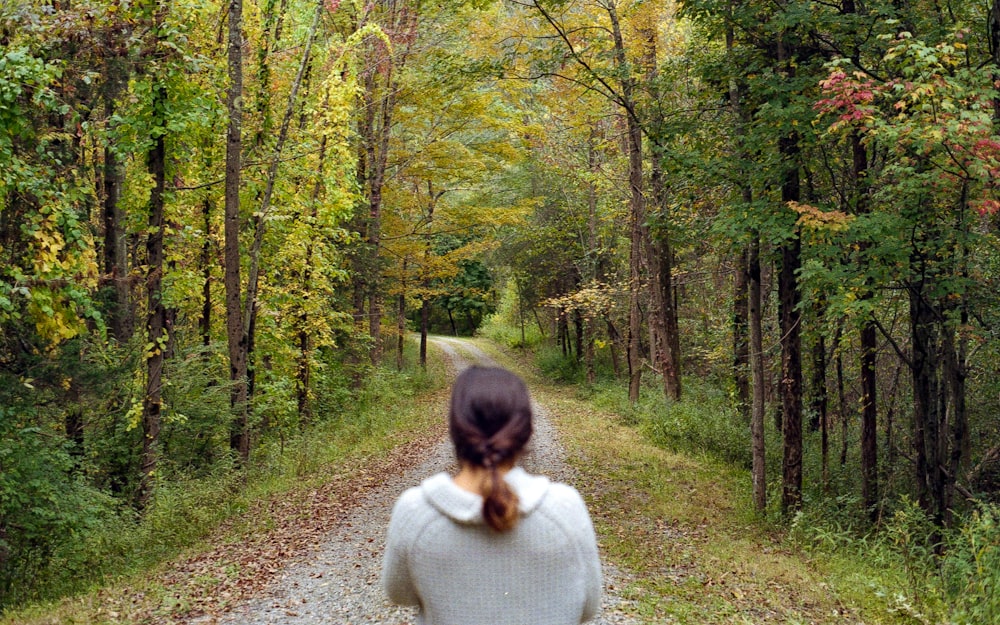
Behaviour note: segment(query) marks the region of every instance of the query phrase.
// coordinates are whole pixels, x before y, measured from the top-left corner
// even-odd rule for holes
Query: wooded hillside
[[[928,550],[942,555],[947,532],[995,518],[1000,476],[1000,2],[732,0],[471,0],[431,3],[414,0],[25,0],[0,4],[0,609],[53,590],[40,587],[53,568],[84,571],[97,529],[139,525],[164,486],[218,475],[243,476],[276,448],[351,409],[360,389],[387,368],[404,369],[404,337],[419,332],[424,363],[427,333],[472,334],[487,320],[521,346],[557,345],[569,380],[584,385],[613,378],[632,403],[651,390],[679,403],[693,378],[729,391],[732,421],[746,432],[734,459],[752,469],[754,505],[791,523],[798,511],[846,504],[851,527],[874,532],[912,500],[931,528]]]

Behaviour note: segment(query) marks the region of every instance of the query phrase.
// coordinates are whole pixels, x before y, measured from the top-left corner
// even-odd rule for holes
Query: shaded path
[[[343,625],[401,625],[415,622],[415,610],[389,605],[381,592],[380,575],[384,536],[393,503],[400,493],[433,473],[455,469],[450,441],[444,440],[431,448],[426,460],[413,469],[386,475],[383,483],[368,490],[344,520],[332,529],[325,542],[306,558],[290,564],[274,578],[262,595],[218,617],[205,617],[196,621],[201,623],[265,625],[270,624],[317,625],[324,623]],[[565,455],[544,407],[535,403],[535,431],[522,464],[529,472],[542,473],[575,485],[573,473],[565,462]],[[496,365],[483,351],[460,339],[434,337],[432,342],[447,354],[454,374],[471,364]],[[627,614],[628,603],[606,589],[602,614],[595,623],[611,625],[638,623],[638,619]],[[622,586],[622,573],[605,563],[605,587],[617,589]]]

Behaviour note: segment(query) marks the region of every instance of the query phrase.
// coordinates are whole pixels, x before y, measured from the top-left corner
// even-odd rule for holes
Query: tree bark
[[[679,334],[673,283],[673,251],[667,226],[667,191],[659,149],[654,145],[650,155],[651,165],[650,184],[654,209],[659,214],[659,227],[654,230],[643,224],[642,231],[648,263],[651,299],[650,322],[654,359],[661,370],[665,396],[675,401],[681,400],[681,378]],[[653,102],[661,98],[657,88],[656,31],[650,28],[644,35],[646,50],[643,61],[647,68],[647,81]],[[657,131],[665,125],[659,106],[654,106],[650,115],[652,127]]]
[[[934,329],[934,314],[927,301],[922,282],[918,281],[909,285],[909,292],[912,357],[911,368],[913,395],[913,443],[916,475],[917,497],[922,508],[930,514],[937,516],[934,503],[938,494],[936,468],[932,465],[937,458],[936,450],[937,396],[938,391],[934,366],[937,360],[937,338]],[[916,268],[922,264],[917,258]]]
[[[202,311],[199,320],[199,329],[202,339],[202,344],[206,349],[211,345],[212,291],[212,231],[211,214],[212,202],[207,196],[202,203],[202,210],[204,233],[201,258],[202,270]]]
[[[629,328],[627,349],[629,376],[629,401],[634,404],[639,398],[642,371],[640,338],[641,324],[640,296],[641,292],[641,263],[643,240],[643,231],[646,214],[643,180],[642,133],[632,111],[634,80],[629,76],[624,44],[617,12],[612,2],[606,7],[611,21],[614,40],[616,67],[623,76],[621,83],[622,100],[627,131],[628,171],[630,195],[629,207],[630,235],[629,286]]]
[[[824,334],[818,332],[813,340],[812,350],[812,371],[810,395],[810,411],[811,415],[810,426],[813,432],[819,430],[821,438],[821,466],[822,484],[825,489],[828,485],[829,439],[828,432],[828,395],[826,381],[827,374],[826,345]],[[825,306],[825,302],[819,301],[816,307],[819,314]]]
[[[124,225],[124,215],[120,205],[121,190],[124,176],[123,168],[113,146],[109,144],[104,149],[104,169],[103,173],[104,269],[105,273],[112,276],[115,295],[115,302],[110,315],[110,325],[112,334],[119,344],[125,344],[130,340],[134,331],[134,311],[132,307],[127,250],[127,241]],[[117,98],[121,90],[121,83],[124,78],[119,76],[124,72],[123,64],[108,62],[108,74],[104,91],[104,98],[107,118],[114,116]]]
[[[247,375],[247,338],[244,332],[241,292],[240,255],[240,204],[243,96],[242,51],[242,0],[229,0],[228,31],[228,64],[229,84],[227,94],[228,125],[226,151],[224,240],[224,281],[226,296],[227,338],[232,388],[230,400],[235,415],[230,431],[230,445],[244,464],[249,459],[249,449]]]
[[[782,363],[782,379],[780,387],[782,400],[783,466],[782,510],[787,513],[798,510],[802,503],[802,385],[799,296],[797,275],[800,267],[801,242],[797,228],[781,246],[781,269],[779,277],[779,297]],[[783,204],[800,199],[800,186],[798,162],[799,156],[798,135],[793,132],[778,140],[785,169],[781,192]],[[787,61],[790,55],[780,59]]]
[[[420,360],[420,364],[422,368],[426,369],[427,361],[427,350],[428,334],[430,311],[430,301],[425,295],[421,300],[421,317]]]
[[[757,457],[756,402],[759,391],[763,403],[763,375],[756,376],[750,354],[756,352],[762,367],[762,356],[759,343],[756,347],[751,345],[751,308],[756,305],[758,340],[761,332],[760,302],[759,236],[755,233],[752,240],[738,254],[735,268],[733,310],[733,366],[738,410],[751,425],[754,454],[754,497],[758,510],[764,510],[766,503],[764,492],[763,443],[763,421],[759,425],[761,460],[760,475],[757,474]],[[753,192],[746,169],[742,164],[749,161],[745,141],[746,126],[749,120],[743,105],[740,86],[736,78],[731,78],[729,84],[729,102],[734,120],[734,134],[737,140],[737,152],[742,162],[738,173],[742,177],[741,192],[743,203],[749,206],[753,198]],[[729,0],[726,12],[725,40],[727,57],[731,59],[735,43],[734,9],[736,0]],[[751,283],[756,275],[756,301],[752,302]],[[751,399],[751,383],[756,385]],[[763,406],[762,402],[760,414],[763,420]]]
[[[752,454],[752,476],[754,505],[758,512],[766,511],[766,469],[765,424],[765,400],[764,395],[766,381],[763,357],[760,248],[759,237],[754,233],[748,247],[747,259],[748,277],[748,310],[750,337],[749,359],[752,384],[751,422]]]
[[[166,173],[165,169],[166,151],[165,143],[166,121],[163,111],[167,101],[166,90],[163,84],[157,80],[153,88],[154,134],[152,147],[147,155],[149,172],[153,179],[153,187],[150,193],[148,220],[146,293],[147,297],[147,341],[146,358],[147,380],[143,404],[142,428],[143,432],[141,479],[138,504],[144,509],[151,501],[159,459],[162,401],[163,372],[169,329],[167,322],[167,311],[163,300],[162,279],[164,270],[165,202],[164,196]],[[162,19],[161,8],[157,4],[154,28],[158,30]]]

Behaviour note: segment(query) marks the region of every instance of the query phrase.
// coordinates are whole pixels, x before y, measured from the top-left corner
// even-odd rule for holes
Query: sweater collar
[[[457,486],[449,474],[442,472],[428,478],[421,483],[421,489],[427,501],[443,514],[460,523],[482,523],[482,512],[483,498],[479,495],[467,491]],[[547,477],[529,474],[520,467],[514,467],[503,477],[517,495],[519,500],[518,508],[522,516],[526,516],[535,510],[544,498],[549,489],[550,481]]]

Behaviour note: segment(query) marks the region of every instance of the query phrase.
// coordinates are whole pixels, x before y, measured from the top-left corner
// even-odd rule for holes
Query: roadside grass
[[[803,549],[772,519],[759,517],[752,511],[749,473],[731,459],[723,460],[704,453],[670,451],[667,440],[630,408],[621,385],[586,389],[555,384],[538,372],[524,352],[503,352],[492,344],[481,342],[476,344],[527,379],[537,400],[548,408],[579,478],[578,486],[588,502],[606,559],[628,572],[628,587],[619,591],[634,603],[634,609],[643,622],[695,624],[894,624],[922,622],[919,615],[882,590],[900,581],[892,569],[858,551],[826,551]],[[681,404],[678,409],[696,414],[711,407]],[[706,402],[696,392],[694,402]]]
[[[97,537],[89,557],[106,562],[71,596],[23,607],[0,616],[0,625],[21,625],[186,622],[200,614],[207,614],[249,596],[279,571],[281,562],[314,546],[329,523],[345,510],[369,482],[376,482],[380,471],[423,458],[421,451],[444,435],[443,415],[450,377],[445,360],[435,350],[430,353],[427,371],[380,371],[359,395],[353,411],[325,419],[293,440],[260,445],[244,481],[229,474],[208,479],[163,485],[157,502],[140,523],[126,528],[110,528],[107,534]]]

